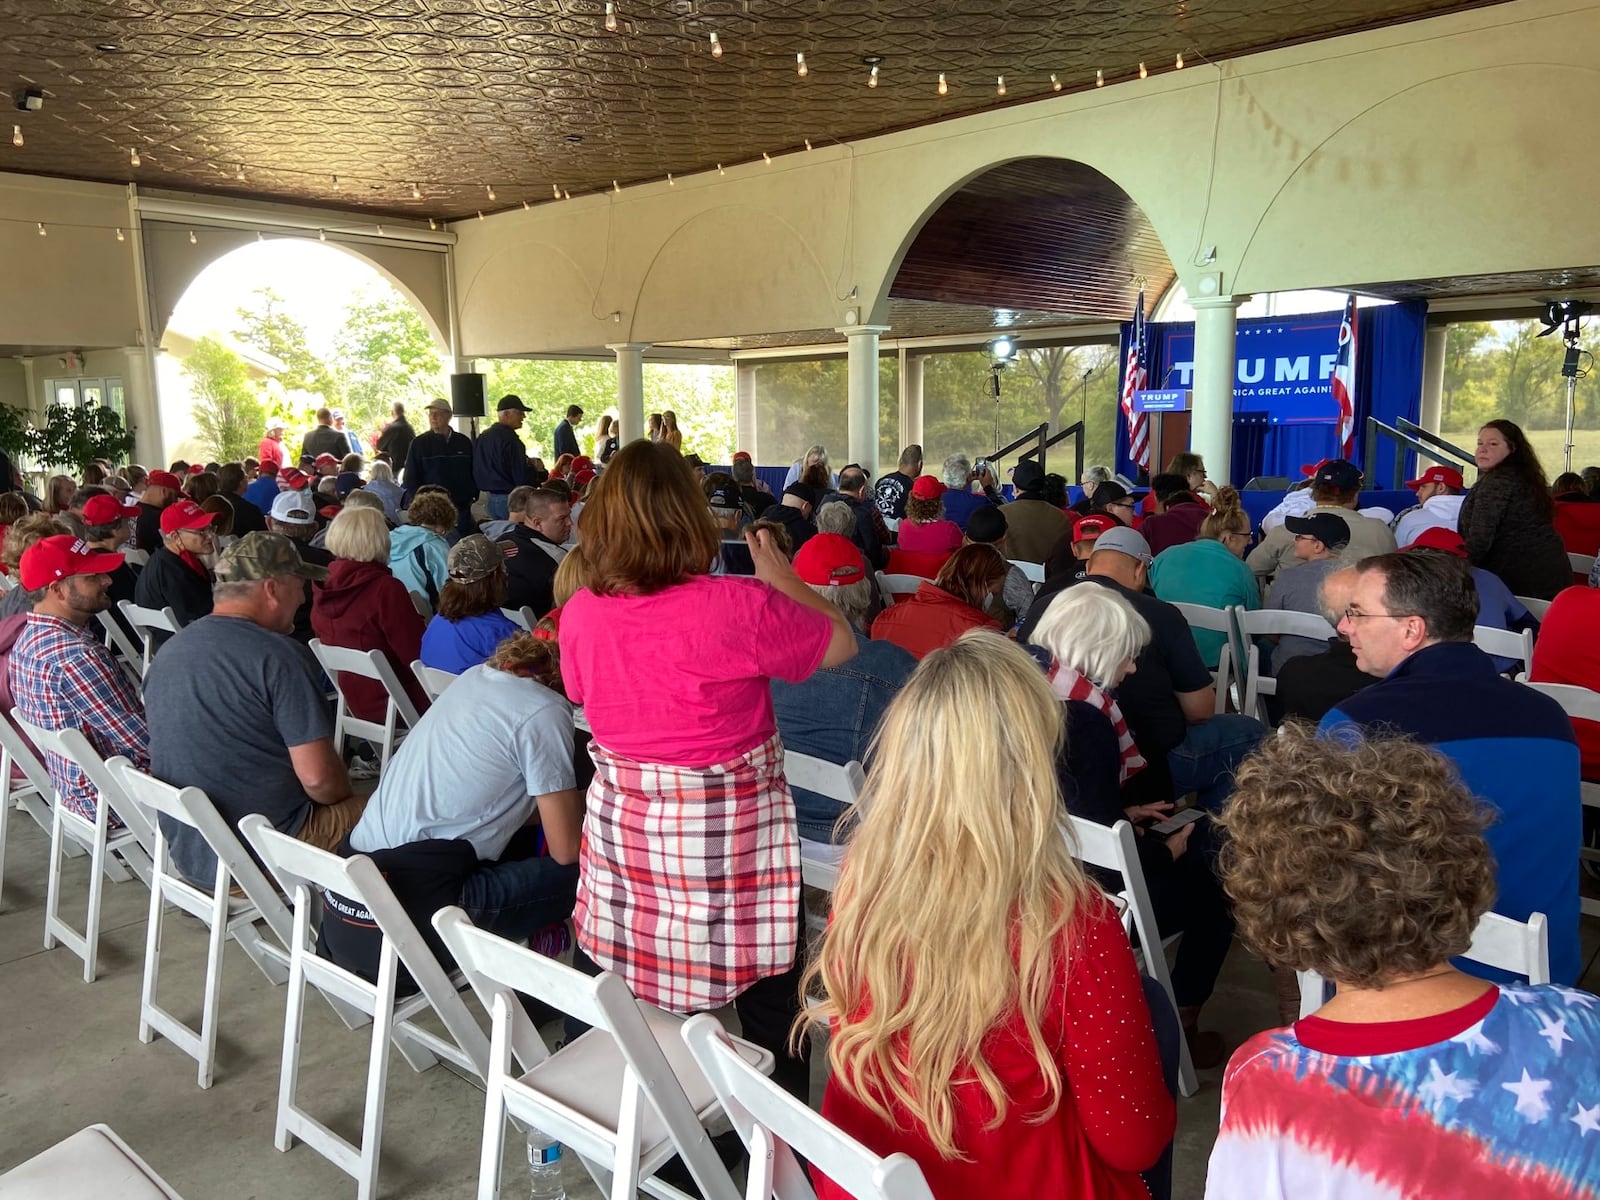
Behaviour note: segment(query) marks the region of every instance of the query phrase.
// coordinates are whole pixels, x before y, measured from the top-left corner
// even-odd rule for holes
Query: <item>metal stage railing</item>
[[[989,458],[995,462],[1030,443],[1037,443],[1018,455],[1019,461],[1031,459],[1037,460],[1042,468],[1047,467],[1047,455],[1049,448],[1070,437],[1074,442],[1074,472],[1069,484],[1082,478],[1085,456],[1085,426],[1080,420],[1050,436],[1047,423],[1042,423],[1008,444],[997,449]]]
[[[1373,417],[1368,417],[1366,434],[1366,463],[1371,464],[1376,462],[1379,435],[1394,441],[1401,452],[1396,455],[1393,471],[1392,490],[1403,490],[1406,476],[1404,451],[1409,450],[1438,463],[1461,466],[1474,466],[1475,460],[1472,454],[1428,431],[1405,418],[1397,418],[1395,427]],[[1376,489],[1378,485],[1370,472],[1367,477],[1368,489]]]

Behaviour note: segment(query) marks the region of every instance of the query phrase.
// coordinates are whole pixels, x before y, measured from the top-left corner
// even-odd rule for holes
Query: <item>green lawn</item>
[[[1547,477],[1552,479],[1564,470],[1564,452],[1565,430],[1528,430],[1529,441],[1545,470]],[[1600,429],[1580,429],[1574,432],[1573,471],[1581,471],[1585,466],[1600,465]],[[1470,451],[1474,449],[1477,429],[1442,432],[1440,436]]]

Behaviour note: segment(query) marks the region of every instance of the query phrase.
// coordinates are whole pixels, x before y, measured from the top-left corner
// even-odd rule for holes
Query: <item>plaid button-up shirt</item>
[[[88,629],[46,614],[31,613],[10,657],[10,682],[16,706],[25,720],[47,730],[79,729],[103,759],[125,755],[141,770],[149,770],[147,725],[141,700],[108,649],[93,638]],[[46,764],[59,796],[68,809],[92,821],[96,815],[97,791],[77,764],[47,752]]]

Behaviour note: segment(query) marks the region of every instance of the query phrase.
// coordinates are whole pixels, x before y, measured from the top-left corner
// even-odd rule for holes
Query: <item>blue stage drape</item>
[[[1426,304],[1420,300],[1358,310],[1358,341],[1355,461],[1367,472],[1369,484],[1389,485],[1396,447],[1386,439],[1381,439],[1375,464],[1364,464],[1366,419],[1371,415],[1391,425],[1400,415],[1416,421],[1419,415]],[[1302,478],[1302,467],[1337,455],[1337,430],[1335,424],[1270,424],[1270,411],[1263,417],[1256,399],[1250,412],[1236,412],[1231,479],[1239,485],[1256,476],[1287,476],[1291,482]],[[1146,323],[1146,363],[1151,387],[1178,386],[1173,379],[1169,344],[1174,336],[1192,334],[1192,323]],[[1135,479],[1137,470],[1128,458],[1127,425],[1118,412],[1116,423],[1116,470]],[[1120,333],[1119,397],[1127,360],[1131,322],[1124,322]],[[1283,323],[1287,317],[1241,319],[1240,329]],[[1341,313],[1307,314],[1291,318],[1298,323],[1325,318],[1337,326]],[[1414,468],[1414,460],[1408,457],[1408,469]],[[1165,464],[1152,464],[1158,472]]]

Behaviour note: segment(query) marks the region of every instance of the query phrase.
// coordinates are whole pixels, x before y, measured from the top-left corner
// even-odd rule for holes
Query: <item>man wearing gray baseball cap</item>
[[[1098,536],[1081,584],[1107,587],[1125,597],[1150,625],[1152,638],[1136,660],[1136,670],[1117,688],[1117,699],[1140,751],[1155,770],[1134,777],[1142,791],[1129,803],[1169,801],[1192,792],[1203,807],[1216,812],[1231,792],[1234,766],[1260,742],[1265,730],[1255,718],[1237,714],[1214,714],[1216,696],[1212,676],[1203,663],[1187,621],[1178,609],[1145,591],[1152,554],[1145,538],[1133,528],[1117,527]],[[1064,573],[1044,584],[1018,633],[1025,643],[1053,598],[1073,581],[1070,573]],[[1163,776],[1162,765],[1170,772],[1170,788]]]

